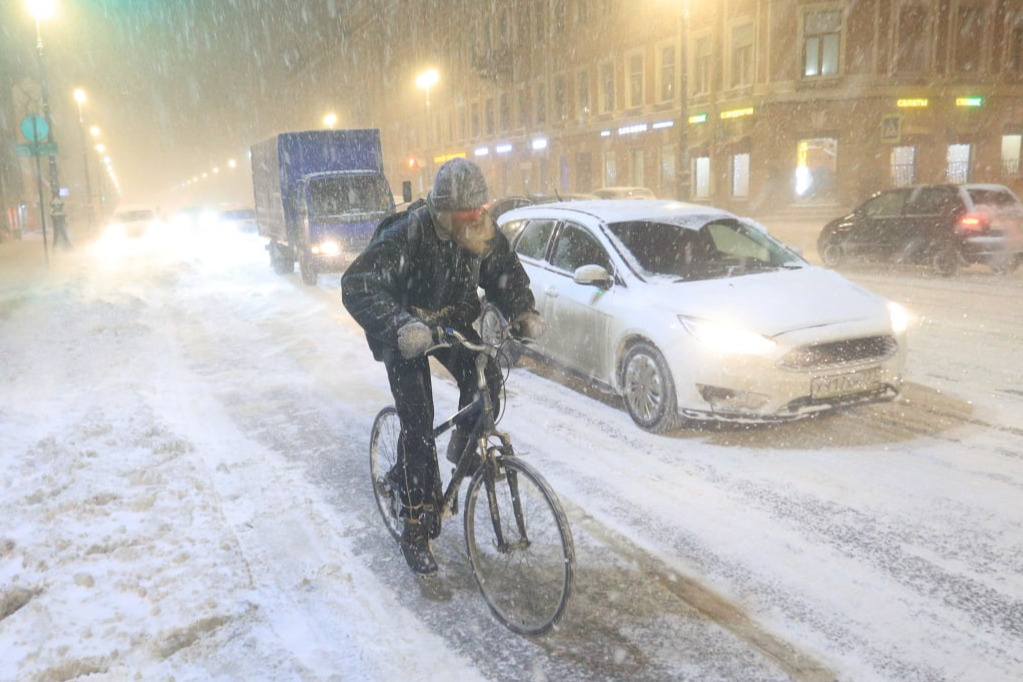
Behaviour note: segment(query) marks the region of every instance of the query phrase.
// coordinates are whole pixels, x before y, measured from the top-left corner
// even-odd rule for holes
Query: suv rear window
[[[1004,207],[1019,205],[1013,194],[1003,190],[979,188],[969,188],[968,194],[975,205],[980,205]]]

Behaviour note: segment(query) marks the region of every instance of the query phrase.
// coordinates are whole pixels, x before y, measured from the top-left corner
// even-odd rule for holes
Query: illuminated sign
[[[963,107],[980,107],[983,103],[983,97],[960,97],[956,99],[956,106]]]
[[[533,140],[532,141],[531,146],[533,150],[542,150],[547,148],[548,144],[548,140],[545,138],[538,138]]]
[[[489,155],[489,147],[479,147],[474,150],[474,154],[476,157],[480,157]]]
[[[708,116],[705,112],[700,114],[695,114],[688,117],[688,122],[691,124],[704,123],[708,120]]]
[[[458,152],[450,154],[435,156],[433,160],[435,164],[441,164],[449,160],[456,158],[465,158],[466,156],[464,152]]]
[[[720,117],[722,119],[732,119],[752,115],[754,112],[753,106],[744,108],[729,110],[721,112]]]
[[[625,126],[618,128],[618,134],[621,135],[637,134],[638,133],[646,132],[648,128],[647,124],[635,124],[633,125]]]
[[[929,104],[929,100],[926,98],[904,98],[897,100],[897,106],[900,108],[926,108]]]
[[[671,119],[666,121],[655,122],[652,126],[652,129],[661,129],[673,127],[674,123]]]

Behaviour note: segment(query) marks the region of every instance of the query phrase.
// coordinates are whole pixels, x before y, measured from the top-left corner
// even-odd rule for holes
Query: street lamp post
[[[87,227],[91,230],[94,224],[94,220],[91,185],[89,167],[86,135],[82,111],[82,105],[86,100],[86,94],[80,87],[74,91],[74,98],[77,104],[78,110],[78,118],[79,122],[85,182]]]
[[[432,124],[430,116],[430,90],[439,80],[439,72],[435,69],[431,68],[419,74],[416,79],[416,85],[420,88],[425,90],[426,120],[427,128],[427,134],[426,139],[427,143],[432,143]]]
[[[43,115],[49,129],[46,142],[52,146],[56,144],[50,110],[48,86],[40,24],[42,19],[51,17],[55,9],[55,0],[26,0],[27,9],[36,19],[37,55],[40,74],[40,86],[42,101]],[[60,196],[60,185],[56,154],[49,155],[49,166],[51,197],[50,207],[53,230],[53,245],[56,246],[61,239],[67,247],[71,246],[70,240],[66,227],[63,201]]]
[[[679,199],[684,201],[689,198],[690,182],[690,162],[688,146],[688,80],[687,76],[688,66],[689,0],[680,0],[679,27],[680,73],[680,87],[679,91],[680,105],[680,120],[679,137],[680,151],[679,156],[678,183]]]

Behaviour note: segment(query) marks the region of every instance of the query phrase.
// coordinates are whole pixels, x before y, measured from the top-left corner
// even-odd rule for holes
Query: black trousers
[[[436,510],[441,498],[441,485],[436,448],[433,432],[435,414],[432,391],[432,380],[428,358],[422,356],[406,360],[394,352],[385,356],[384,361],[397,412],[402,426],[397,463],[400,475],[399,493],[404,515],[417,518],[424,512]],[[445,367],[455,380],[459,389],[459,408],[471,403],[476,395],[475,354],[460,347],[453,347],[437,351],[432,355]],[[500,411],[501,374],[499,366],[490,358],[484,372],[490,394],[495,417]]]

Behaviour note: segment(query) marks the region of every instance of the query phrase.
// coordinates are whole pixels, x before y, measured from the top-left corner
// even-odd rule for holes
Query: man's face
[[[452,238],[462,247],[476,254],[483,254],[488,250],[490,240],[495,236],[495,224],[491,217],[481,206],[477,208],[469,210],[445,212],[442,216],[446,216]]]

